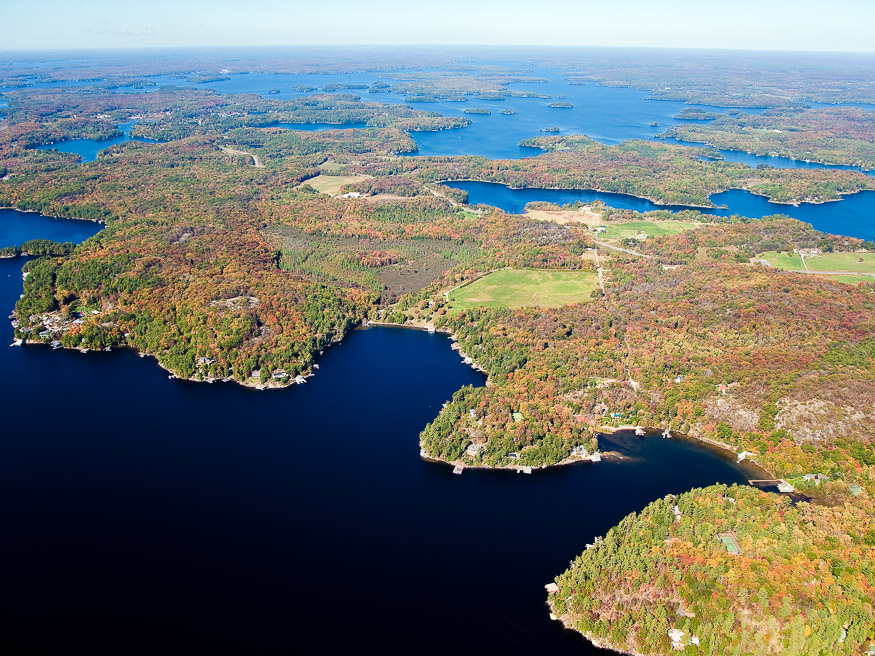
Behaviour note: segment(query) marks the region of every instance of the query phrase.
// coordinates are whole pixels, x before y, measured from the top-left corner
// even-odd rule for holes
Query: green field
[[[789,254],[782,252],[768,251],[757,256],[758,259],[766,262],[773,267],[778,269],[790,271],[805,271],[800,254]]]
[[[636,222],[613,224],[607,224],[607,231],[601,235],[608,239],[621,239],[635,237],[639,232],[651,237],[655,237],[675,234],[698,227],[697,223],[673,221],[658,221],[654,222]]]
[[[342,188],[348,184],[353,184],[369,178],[371,176],[359,175],[351,175],[345,176],[335,175],[321,174],[307,180],[304,184],[308,185],[319,192],[333,196],[339,194]]]
[[[826,253],[805,258],[809,270],[816,271],[838,271],[860,273],[875,273],[875,253],[868,252],[866,253]],[[777,253],[772,251],[761,254],[759,258],[767,261],[776,268],[794,271],[805,271],[801,257],[797,254]]]
[[[476,307],[506,307],[513,308],[531,306],[545,308],[556,307],[590,300],[592,291],[598,287],[597,273],[585,271],[514,270],[509,269],[494,272],[470,284],[452,291],[449,295],[451,313],[456,313],[464,309]]]
[[[822,275],[819,277],[848,284],[857,284],[862,282],[867,283],[871,283],[875,282],[875,276],[869,275]]]

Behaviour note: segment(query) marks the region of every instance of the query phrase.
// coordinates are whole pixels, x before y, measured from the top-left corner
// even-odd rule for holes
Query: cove
[[[101,230],[104,225],[91,221],[50,218],[33,212],[23,212],[13,209],[0,209],[0,247],[20,245],[24,242],[33,239],[49,239],[54,241],[79,243],[92,236]]]
[[[463,364],[444,335],[382,327],[355,331],[320,357],[320,370],[307,384],[263,393],[238,386],[172,380],[149,359],[125,350],[85,354],[40,346],[0,347],[0,393],[7,403],[0,449],[0,491],[4,499],[4,538],[0,543],[0,624],[6,640],[53,645],[60,639],[102,646],[136,643],[137,649],[154,650],[168,644],[225,651],[298,650],[337,653],[374,643],[429,654],[458,649],[508,653],[604,654],[547,617],[544,585],[595,537],[657,497],[716,482],[744,482],[749,476],[733,461],[680,439],[638,438],[627,431],[602,438],[602,450],[622,452],[629,460],[562,467],[523,475],[505,471],[467,471],[461,476],[419,457],[418,433],[460,385],[484,385],[482,376]],[[0,260],[0,303],[8,314],[21,291],[20,260]],[[82,222],[68,221],[71,240]],[[11,327],[0,327],[11,342]]]
[[[138,141],[146,143],[163,143],[157,140],[139,137],[130,137],[130,131],[135,121],[131,121],[124,123],[118,124],[118,128],[124,133],[120,136],[103,140],[81,139],[73,139],[51,144],[46,144],[34,147],[38,150],[56,150],[60,152],[72,153],[80,156],[82,162],[88,162],[96,160],[99,152],[111,146],[130,141]]]
[[[741,163],[752,168],[756,168],[761,165],[776,168],[803,169],[813,169],[822,168],[838,170],[857,171],[870,176],[875,176],[875,170],[868,170],[858,166],[830,164],[824,164],[774,155],[757,155],[738,150],[731,150],[714,148],[707,143],[686,141],[671,137],[658,137],[661,142],[690,147],[705,148],[727,161]],[[707,156],[704,161],[711,161]]]
[[[629,195],[589,190],[530,188],[511,188],[503,184],[465,180],[444,182],[447,186],[468,191],[470,205],[483,204],[497,207],[508,213],[523,214],[527,203],[539,201],[562,205],[577,201],[588,203],[599,200],[614,208],[636,211],[698,209],[706,214],[726,217],[734,215],[756,218],[776,214],[783,214],[811,224],[817,229],[829,233],[856,237],[866,240],[875,239],[875,191],[864,191],[845,196],[842,200],[824,203],[802,203],[794,205],[776,203],[745,190],[730,190],[712,195],[712,202],[721,207],[709,209],[670,205],[659,205],[649,200]]]

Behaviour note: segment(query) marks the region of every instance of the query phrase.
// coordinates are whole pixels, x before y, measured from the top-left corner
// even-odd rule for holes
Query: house
[[[514,460],[519,460],[521,454],[514,452],[508,454],[508,458]]]
[[[819,486],[821,482],[825,482],[829,478],[822,474],[810,474],[805,474],[802,478],[807,482],[813,482],[817,486]]]
[[[471,442],[466,449],[465,453],[472,457],[476,457],[480,452],[484,448]]]
[[[513,412],[512,415],[514,422],[519,422],[523,421],[524,418],[521,412]]]
[[[559,592],[559,586],[555,583],[550,582],[552,583],[549,583],[544,586],[546,590],[549,594],[555,594]]]
[[[783,480],[779,482],[777,487],[779,492],[784,493],[789,493],[793,492],[795,488],[787,482]]]
[[[277,380],[281,380],[285,379],[289,377],[289,374],[283,370],[279,370],[275,371],[272,373],[272,377]]]
[[[685,633],[676,628],[674,628],[668,631],[668,636],[671,641],[672,647],[676,649],[683,649],[684,645],[683,644],[682,639]]]
[[[858,496],[862,491],[862,487],[857,484],[853,483],[849,484],[848,483],[848,488],[851,493],[855,496]]]
[[[680,522],[682,515],[681,511],[677,505],[673,506],[672,505],[671,511],[674,517],[676,522]]]

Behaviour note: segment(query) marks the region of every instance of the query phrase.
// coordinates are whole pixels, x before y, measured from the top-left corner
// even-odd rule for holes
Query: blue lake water
[[[875,240],[875,191],[865,191],[847,196],[839,201],[819,204],[803,203],[798,205],[778,204],[744,190],[731,190],[710,196],[713,203],[727,208],[708,209],[696,208],[707,214],[718,216],[738,215],[756,218],[774,214],[783,214],[812,224],[816,229],[835,234],[846,235],[868,240]],[[475,205],[480,203],[497,207],[509,213],[519,214],[524,213],[526,204],[537,201],[554,203],[561,205],[577,201],[589,203],[599,199],[611,207],[643,212],[661,209],[677,210],[690,208],[683,206],[658,205],[648,200],[628,195],[587,190],[530,188],[514,189],[502,184],[472,181],[452,181],[443,184],[467,191],[469,204]]]
[[[823,164],[779,156],[766,156],[756,155],[736,150],[730,150],[713,148],[707,144],[698,142],[688,142],[673,138],[660,138],[661,142],[687,146],[707,148],[714,153],[720,155],[727,161],[741,163],[754,168],[761,165],[777,168],[806,169],[826,168],[838,170],[859,171],[875,177],[875,170],[868,170],[855,166],[827,164]]]
[[[536,156],[540,151],[519,147],[519,141],[544,134],[542,129],[558,126],[560,135],[585,134],[604,144],[615,144],[631,139],[652,139],[676,125],[689,122],[673,118],[685,108],[697,108],[720,113],[734,109],[670,101],[648,99],[649,92],[631,88],[570,84],[560,69],[537,67],[530,70],[532,76],[548,80],[540,83],[512,83],[506,86],[508,90],[544,94],[550,98],[509,98],[497,101],[481,100],[470,97],[467,102],[406,103],[418,109],[438,112],[446,116],[462,116],[472,123],[466,128],[413,134],[420,150],[415,154],[430,156],[477,155],[495,159]],[[406,94],[388,93],[368,93],[374,84],[396,84],[392,73],[368,72],[362,73],[301,75],[257,73],[218,75],[229,79],[199,84],[181,77],[162,75],[148,78],[155,86],[142,89],[121,88],[126,92],[148,92],[168,86],[187,86],[210,89],[219,93],[249,93],[280,100],[287,100],[315,93],[325,93],[326,85],[345,84],[367,86],[367,89],[338,89],[327,93],[356,95],[364,100],[392,104],[405,104]],[[817,168],[823,165],[783,157],[757,156],[737,151],[719,150],[725,159],[755,167],[762,164],[780,168]],[[99,142],[79,140],[46,147],[80,154],[85,161],[91,161],[101,149],[130,139],[126,137]],[[35,83],[37,87],[80,86],[94,82],[63,82],[59,83]],[[484,106],[492,111],[491,115],[465,114],[464,109]],[[559,109],[548,107],[560,97],[574,106],[570,109]],[[744,113],[761,113],[763,109],[745,108]],[[874,110],[873,105],[842,105]],[[510,61],[494,63],[510,67],[519,65]],[[501,115],[501,109],[513,109],[514,115]],[[292,128],[289,129],[331,129],[330,127]],[[696,145],[668,138],[668,142]],[[296,91],[301,85],[314,90]],[[365,127],[361,123],[345,127]],[[860,170],[855,167],[837,167]]]
[[[303,386],[261,393],[231,384],[208,384],[171,380],[154,362],[127,351],[83,354],[39,346],[8,347],[12,330],[0,326],[0,394],[8,403],[0,449],[0,490],[4,535],[0,545],[0,629],[7,644],[27,643],[32,651],[75,645],[126,652],[165,649],[253,653],[265,649],[328,653],[359,651],[366,643],[429,654],[456,651],[517,654],[604,654],[549,620],[543,587],[594,537],[655,498],[717,481],[742,483],[746,477],[734,462],[680,440],[643,439],[625,432],[603,440],[603,450],[619,450],[632,460],[580,465],[522,475],[509,472],[467,471],[461,476],[419,458],[417,434],[458,387],[483,384],[482,376],[463,364],[444,335],[383,327],[354,331],[342,344],[326,349],[316,376]],[[7,315],[22,289],[19,260],[0,260],[0,304]],[[80,223],[71,221],[64,239],[81,240]],[[42,235],[16,233],[15,241]]]
[[[113,145],[130,141],[138,141],[146,143],[162,143],[159,141],[146,138],[130,136],[130,130],[134,122],[120,123],[117,127],[124,133],[120,136],[103,140],[81,139],[68,140],[56,143],[37,146],[36,150],[54,150],[76,154],[80,156],[83,162],[95,161],[99,152]]]
[[[0,247],[19,245],[30,239],[48,239],[61,242],[70,241],[77,243],[81,242],[97,233],[104,226],[95,222],[82,220],[74,220],[50,218],[31,212],[22,212],[12,209],[0,209]]]

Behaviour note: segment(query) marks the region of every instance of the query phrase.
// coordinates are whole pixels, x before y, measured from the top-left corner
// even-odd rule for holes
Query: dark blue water
[[[61,242],[70,241],[78,243],[97,233],[104,226],[93,221],[59,219],[46,217],[33,212],[22,212],[12,209],[0,209],[0,247],[21,245],[24,241],[32,239],[48,239]]]
[[[485,204],[497,207],[509,213],[519,214],[524,212],[526,204],[537,201],[554,203],[560,205],[578,201],[588,203],[599,200],[614,208],[643,212],[661,209],[677,210],[686,209],[698,209],[704,213],[716,216],[729,216],[736,215],[756,218],[776,214],[783,214],[811,224],[817,229],[825,232],[856,237],[869,240],[875,239],[875,191],[864,191],[849,195],[838,201],[820,204],[806,203],[795,205],[773,203],[764,197],[755,195],[745,190],[731,190],[712,195],[711,199],[715,204],[726,208],[708,209],[669,205],[658,205],[648,200],[628,195],[588,190],[531,188],[513,189],[502,184],[472,181],[451,181],[443,184],[467,191],[469,195],[468,204]]]
[[[123,133],[121,136],[103,140],[81,139],[73,139],[51,144],[37,146],[36,150],[54,150],[76,154],[80,156],[83,162],[95,161],[99,152],[113,145],[130,141],[138,141],[148,143],[163,143],[157,140],[139,137],[130,137],[130,130],[134,123],[134,121],[122,123],[117,126]]]
[[[548,619],[543,588],[595,535],[601,535],[626,514],[665,494],[719,481],[740,482],[745,478],[735,464],[679,440],[642,439],[626,434],[602,448],[621,450],[634,458],[630,462],[589,464],[521,475],[508,472],[469,471],[454,477],[448,467],[423,461],[418,454],[417,434],[459,385],[484,383],[481,376],[461,363],[445,336],[381,327],[355,332],[320,358],[321,369],[305,386],[260,393],[231,384],[201,384],[172,380],[150,360],[126,351],[86,354],[37,346],[0,347],[0,393],[7,402],[0,448],[0,490],[3,538],[0,542],[0,641],[15,645],[25,638],[32,652],[75,646],[118,652],[192,649],[240,653],[276,648],[299,653],[357,651],[372,643],[387,651],[586,654],[599,652]],[[8,313],[21,290],[20,260],[0,260],[0,303]],[[11,341],[9,325],[0,330]]]

